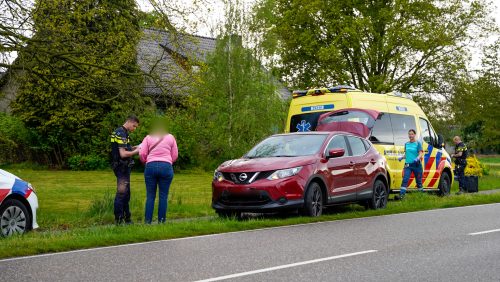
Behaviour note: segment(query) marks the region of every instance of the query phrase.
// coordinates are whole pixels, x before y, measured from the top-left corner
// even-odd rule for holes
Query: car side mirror
[[[438,134],[438,137],[437,144],[436,144],[438,148],[443,148],[445,146],[444,141],[444,139],[442,135]]]
[[[344,156],[345,152],[346,151],[342,148],[333,148],[335,149],[331,149],[328,151],[328,155],[326,157],[327,159],[332,158],[334,158]]]

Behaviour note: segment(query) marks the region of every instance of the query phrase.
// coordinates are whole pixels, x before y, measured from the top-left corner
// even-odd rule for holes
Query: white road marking
[[[234,278],[251,275],[266,272],[278,270],[288,268],[305,265],[310,264],[326,261],[337,259],[370,253],[377,252],[377,250],[368,250],[359,252],[351,253],[335,256],[328,257],[295,263],[278,266],[267,268],[261,269],[245,272],[228,275],[212,278],[201,280],[195,282],[207,282],[224,280]]]
[[[496,232],[500,232],[500,229],[493,229],[495,230],[480,231],[482,232],[469,233],[468,235],[472,236],[485,234],[490,233]]]

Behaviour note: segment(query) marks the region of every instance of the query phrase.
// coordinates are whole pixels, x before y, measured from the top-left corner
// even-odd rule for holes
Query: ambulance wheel
[[[23,234],[30,230],[31,224],[31,217],[26,207],[23,203],[16,199],[9,199],[4,202],[0,208],[0,236],[6,237],[10,236],[14,234]]]
[[[450,194],[450,190],[451,184],[450,178],[448,174],[449,173],[443,172],[440,178],[438,189],[439,189],[439,195],[442,196],[446,196]]]

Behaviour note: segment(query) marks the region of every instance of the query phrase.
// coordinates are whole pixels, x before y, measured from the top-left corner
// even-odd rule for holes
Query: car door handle
[[[376,161],[373,159],[371,159],[370,162],[373,166],[374,165],[376,164]]]
[[[348,163],[352,166],[355,166],[355,162],[351,161]]]

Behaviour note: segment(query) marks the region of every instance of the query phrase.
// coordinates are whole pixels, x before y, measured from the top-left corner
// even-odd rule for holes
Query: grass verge
[[[4,258],[73,250],[122,244],[211,234],[297,224],[375,216],[417,211],[464,206],[482,204],[496,203],[500,202],[500,193],[488,195],[468,194],[458,196],[438,197],[434,195],[415,193],[410,193],[404,201],[391,201],[385,210],[367,210],[357,205],[350,205],[332,208],[327,211],[325,215],[318,218],[313,218],[293,216],[264,216],[243,220],[209,218],[180,221],[168,221],[167,224],[149,226],[140,224],[128,226],[100,225],[83,228],[75,228],[67,230],[47,231],[35,231],[23,236],[15,236],[1,240],[0,251],[0,258]]]

